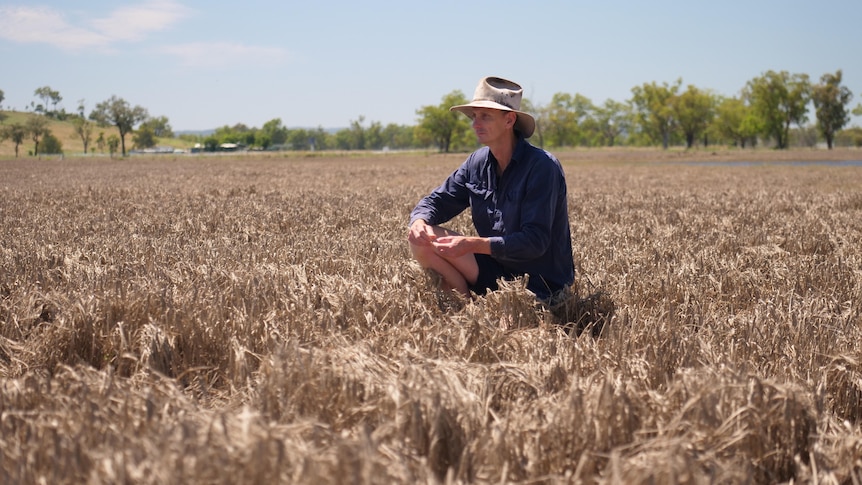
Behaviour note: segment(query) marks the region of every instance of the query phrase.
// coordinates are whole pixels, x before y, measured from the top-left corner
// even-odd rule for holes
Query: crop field
[[[399,154],[128,158],[9,159],[0,161],[0,484],[464,483],[797,483],[862,484],[862,167],[830,164],[723,163],[735,159],[862,159],[862,152],[668,153],[620,149],[558,152],[567,174],[577,277],[568,299],[552,309],[538,305],[519,280],[469,302],[435,291],[434,278],[410,261],[405,229],[411,208],[464,160],[465,154]],[[463,215],[448,225],[464,233],[473,231]],[[678,163],[691,160],[720,161],[715,164]]]

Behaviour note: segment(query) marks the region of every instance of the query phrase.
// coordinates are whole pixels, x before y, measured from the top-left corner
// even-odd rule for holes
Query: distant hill
[[[174,133],[176,136],[187,135],[201,136],[205,137],[210,135],[214,133],[216,129],[211,129],[207,130],[175,130]]]
[[[83,154],[83,143],[77,134],[71,121],[60,121],[49,118],[48,127],[51,132],[61,142],[64,155],[70,156]],[[28,118],[42,115],[31,113],[15,111],[0,111],[0,124],[20,123],[25,124]],[[118,130],[114,126],[100,127],[93,128],[90,145],[91,150],[96,148],[96,140],[101,132],[107,137],[113,134],[119,135]],[[15,144],[9,140],[0,141],[0,158],[11,158],[15,156]],[[170,146],[177,148],[189,148],[194,144],[182,140],[162,138],[158,140],[157,145]],[[32,140],[28,139],[19,146],[19,156],[26,156],[34,150],[34,144]],[[127,151],[131,149],[134,143],[132,134],[127,134],[125,142]]]
[[[216,129],[209,129],[207,130],[174,130],[174,133],[176,136],[185,135],[204,136],[205,137],[215,133]],[[334,134],[338,132],[348,128],[342,127],[338,128],[323,128],[324,131],[330,134]],[[316,130],[318,127],[288,127],[288,130],[296,130],[300,129],[311,130]]]

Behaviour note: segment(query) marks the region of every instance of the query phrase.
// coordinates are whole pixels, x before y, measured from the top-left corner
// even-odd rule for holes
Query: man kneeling
[[[552,155],[526,141],[534,133],[535,121],[531,115],[520,111],[522,89],[517,83],[496,77],[486,77],[481,80],[470,103],[449,108],[465,114],[472,120],[472,128],[483,147],[477,150],[435,190],[419,202],[411,214],[408,238],[413,256],[422,267],[439,272],[444,287],[469,297],[472,291],[478,294],[497,289],[497,280],[528,276],[527,289],[544,301],[574,282],[574,269],[568,212],[566,180],[560,162]],[[469,207],[477,236],[465,236],[441,226]]]

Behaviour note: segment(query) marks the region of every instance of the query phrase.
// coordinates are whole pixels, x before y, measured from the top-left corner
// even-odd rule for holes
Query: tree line
[[[536,119],[535,144],[549,148],[615,146],[704,146],[722,144],[744,148],[766,143],[780,149],[788,148],[794,135],[798,144],[811,146],[822,140],[830,150],[838,139],[844,145],[862,146],[862,127],[845,128],[850,121],[852,93],[842,82],[842,71],[824,74],[816,84],[806,75],[770,70],[748,81],[737,96],[726,97],[692,85],[683,86],[682,78],[670,83],[649,82],[632,88],[632,98],[622,101],[609,99],[597,105],[581,94],[555,93],[547,105],[535,105],[528,99],[523,100],[522,110],[532,113]],[[208,135],[181,134],[179,138],[197,145],[201,151],[219,151],[227,146],[255,150],[364,150],[433,148],[445,152],[475,149],[476,141],[467,118],[449,110],[450,106],[469,102],[461,90],[455,90],[443,96],[439,105],[423,106],[416,110],[417,125],[369,123],[361,115],[345,129],[333,130],[300,128],[288,129],[278,117],[258,128],[239,123],[218,128]],[[63,97],[56,90],[44,85],[33,92],[41,103],[31,102],[31,109],[41,117],[31,117],[24,123],[0,124],[0,141],[12,140],[18,157],[18,147],[28,139],[34,141],[34,153],[62,153],[62,145],[47,128],[47,118],[72,122],[85,151],[98,149],[126,155],[126,136],[131,135],[134,148],[152,148],[162,139],[175,137],[169,121],[165,116],[151,117],[146,109],[115,96],[101,102],[85,117],[84,100],[79,100],[76,114],[57,108]],[[95,130],[114,126],[118,132],[106,137],[104,131],[93,141]],[[814,106],[814,125],[809,124],[809,109]],[[862,116],[862,103],[851,112]]]
[[[822,75],[819,83],[812,83],[807,74],[791,74],[785,71],[769,71],[748,81],[738,96],[726,97],[692,85],[683,88],[682,78],[672,83],[645,83],[632,89],[632,97],[622,102],[610,99],[598,105],[582,94],[556,93],[546,106],[533,106],[527,99],[522,109],[535,115],[537,124],[533,137],[538,145],[553,148],[627,145],[632,146],[683,146],[691,148],[697,145],[723,144],[745,148],[761,143],[784,149],[789,147],[792,135],[796,136],[798,144],[812,146],[822,139],[830,150],[839,136],[844,145],[862,146],[862,128],[844,129],[850,120],[852,93],[842,82],[842,70]],[[420,110],[420,127],[434,136],[438,147],[444,151],[464,147],[465,134],[469,134],[469,122],[447,111],[449,106],[467,101],[460,91],[452,91],[439,106],[426,106]],[[809,124],[809,108],[814,105],[814,125]],[[851,112],[862,116],[862,103]]]

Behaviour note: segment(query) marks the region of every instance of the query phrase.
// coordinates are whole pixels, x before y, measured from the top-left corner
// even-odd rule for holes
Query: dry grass
[[[553,308],[538,307],[519,281],[474,302],[455,301],[434,291],[428,276],[409,261],[405,240],[406,217],[416,201],[460,162],[462,155],[347,158],[186,158],[0,161],[0,483],[860,483],[862,476],[862,172],[859,167],[766,165],[718,166],[630,163],[673,154],[621,149],[564,153],[578,278],[571,299]],[[469,220],[460,217],[453,225],[469,231]]]

